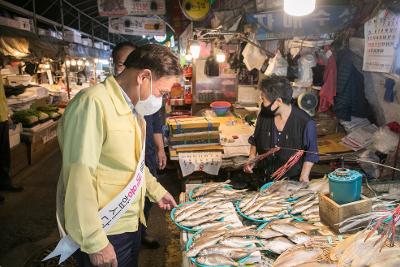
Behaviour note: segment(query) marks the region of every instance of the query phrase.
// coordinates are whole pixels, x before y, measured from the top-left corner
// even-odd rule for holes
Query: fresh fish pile
[[[230,181],[231,180],[227,180],[227,181],[221,183],[213,182],[203,184],[192,190],[191,198],[195,200],[199,200],[203,198],[223,198],[227,200],[228,201],[234,201],[242,198],[247,190],[247,189],[242,190],[238,190],[232,189],[233,188],[229,185]]]
[[[222,219],[231,215],[234,211],[233,207],[231,203],[222,198],[218,198],[206,199],[206,198],[199,201],[191,202],[181,205],[174,209],[172,218],[174,222],[180,226],[183,226],[191,229],[195,231],[203,230],[212,227],[223,227],[229,224],[229,221],[221,221]]]
[[[253,194],[249,194],[240,201],[237,207],[240,212],[241,213],[253,220],[270,221],[279,218],[289,217],[289,214],[300,216],[309,221],[316,222],[320,221],[319,214],[319,201],[316,192],[306,188],[305,184],[298,182],[286,180],[276,182],[271,186],[265,190]]]
[[[226,227],[224,228],[213,227],[196,234],[192,238],[192,242],[186,252],[187,257],[195,258],[197,263],[209,266],[244,266],[247,262],[242,262],[249,256],[265,248],[263,246],[263,241],[257,239],[258,232],[254,228],[256,226],[242,226],[230,229]],[[257,244],[262,247],[256,247]]]

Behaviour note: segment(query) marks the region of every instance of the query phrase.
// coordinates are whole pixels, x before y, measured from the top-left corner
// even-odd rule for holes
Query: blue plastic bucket
[[[337,169],[328,175],[329,182],[330,196],[336,203],[340,204],[344,204],[360,200],[361,196],[362,178],[362,174],[356,171],[347,169]]]

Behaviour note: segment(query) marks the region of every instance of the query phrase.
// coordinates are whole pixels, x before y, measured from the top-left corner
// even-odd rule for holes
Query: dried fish
[[[201,242],[194,242],[186,253],[188,257],[194,257],[203,249],[214,245],[218,243],[223,238],[222,236],[216,238],[204,240]]]
[[[300,233],[290,236],[288,236],[289,239],[296,244],[303,244],[308,242],[311,241],[311,237],[308,235],[304,233]]]
[[[317,260],[319,256],[324,252],[321,248],[303,248],[303,247],[299,249],[294,249],[286,252],[277,258],[273,265],[275,267],[281,266],[282,267],[294,267],[304,263],[313,262]]]
[[[254,238],[249,238],[233,237],[229,237],[220,241],[220,245],[221,244],[228,246],[239,248],[244,248],[249,246],[254,245],[257,243],[258,243],[262,242]]]
[[[306,210],[302,212],[302,215],[308,215],[316,213],[319,213],[319,205],[315,205],[313,206],[312,206]]]
[[[283,234],[279,232],[273,230],[269,228],[265,228],[263,229],[258,231],[258,235],[257,235],[259,238],[268,239],[276,237],[283,236]]]
[[[213,246],[212,246],[202,250],[198,255],[199,256],[206,256],[214,254],[217,254],[224,255],[234,260],[239,260],[246,257],[254,252],[258,251],[262,248],[252,247],[254,248],[238,248],[222,245],[215,245]]]
[[[305,211],[310,208],[316,204],[320,203],[319,202],[317,198],[316,200],[315,200],[308,202],[305,203],[301,205],[295,205],[291,212],[292,214],[296,214],[301,213],[304,211]]]
[[[215,214],[209,215],[199,219],[195,220],[188,221],[184,221],[180,222],[180,224],[186,227],[192,227],[200,225],[205,223],[214,221],[222,218],[228,215],[226,214],[220,213],[222,214]]]
[[[304,233],[304,230],[300,229],[296,227],[291,224],[273,224],[272,226],[271,224],[271,229],[272,229],[283,234],[287,236],[292,236],[299,233]]]
[[[219,230],[226,229],[226,227],[230,225],[230,222],[223,221],[220,221],[216,222],[206,223],[193,227],[192,229],[195,231],[206,230]]]
[[[291,197],[294,198],[299,198],[303,197],[307,195],[314,194],[315,192],[311,190],[307,189],[303,189],[299,190],[299,191],[292,194]]]
[[[192,196],[192,198],[197,199],[195,198],[201,197],[210,193],[213,192],[219,188],[223,187],[230,183],[230,180],[228,180],[222,183],[214,183],[216,182],[206,183],[204,184],[200,187],[196,189]]]
[[[209,266],[243,266],[244,264],[243,265],[236,262],[230,258],[223,255],[217,254],[210,254],[212,255],[203,256],[199,257],[196,259],[198,263]]]
[[[293,247],[294,247],[295,244],[286,238],[282,237],[278,237],[271,239],[263,243],[263,245],[266,249],[271,251],[277,254],[281,254],[285,251]]]

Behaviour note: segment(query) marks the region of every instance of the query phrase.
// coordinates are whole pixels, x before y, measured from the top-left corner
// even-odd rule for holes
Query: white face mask
[[[141,89],[140,86],[138,92],[139,94],[138,99],[139,99],[135,106],[135,108],[136,112],[143,116],[146,116],[151,115],[157,112],[162,106],[162,97],[157,97],[152,94],[152,77],[150,73],[150,86],[151,92],[150,90],[150,95],[147,99],[143,100],[140,100],[140,93]]]

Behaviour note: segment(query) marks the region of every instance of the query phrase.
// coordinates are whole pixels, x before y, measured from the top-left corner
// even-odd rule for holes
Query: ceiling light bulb
[[[192,61],[193,59],[193,57],[191,53],[189,53],[185,55],[185,60],[188,61]]]
[[[76,60],[74,59],[72,59],[71,62],[71,66],[76,66],[77,64]]]
[[[70,60],[66,60],[65,62],[66,66],[70,66],[71,62]]]
[[[82,66],[83,65],[83,61],[79,59],[77,62],[78,67],[79,66]]]
[[[87,61],[85,61],[85,66],[89,66],[91,64]]]
[[[94,60],[94,64],[95,62],[97,64],[99,61],[98,57],[97,59],[96,57]]]
[[[284,0],[284,10],[288,15],[295,16],[305,16],[311,14],[315,9],[316,4],[316,0]]]
[[[200,43],[196,40],[195,40],[191,43],[190,48],[190,52],[192,56],[194,59],[198,59],[200,55],[200,52],[201,48]]]
[[[46,63],[44,66],[45,69],[50,69],[50,64]]]
[[[216,58],[217,62],[221,63],[225,62],[226,56],[222,51],[216,54]]]

